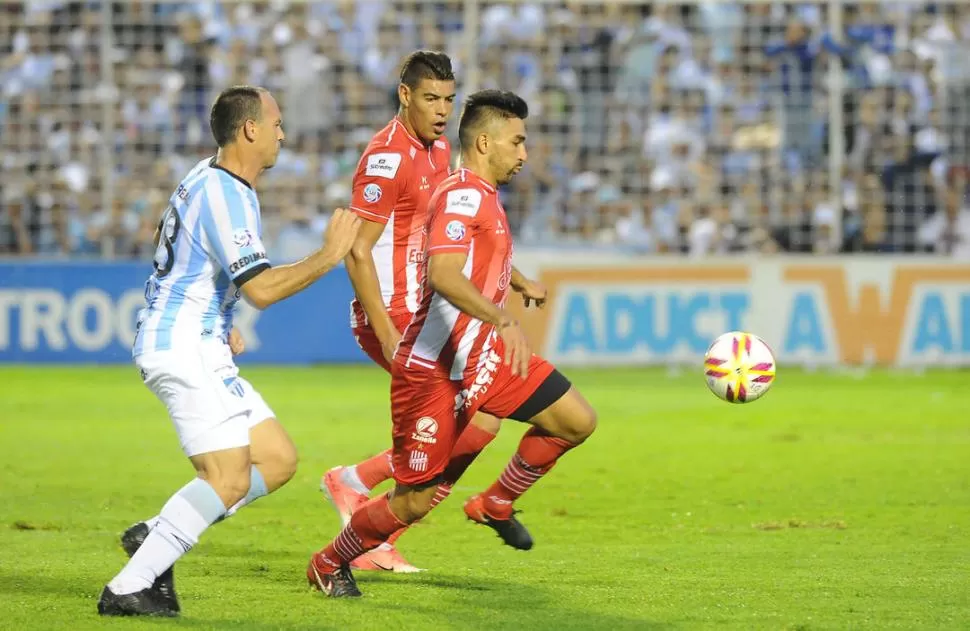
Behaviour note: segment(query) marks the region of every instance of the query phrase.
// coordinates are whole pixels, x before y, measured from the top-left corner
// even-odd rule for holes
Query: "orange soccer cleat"
[[[349,523],[352,515],[358,508],[368,500],[368,495],[357,491],[340,478],[344,467],[338,466],[327,471],[321,478],[320,489],[339,514],[343,525]]]
[[[391,571],[397,573],[415,573],[425,571],[410,564],[393,545],[385,543],[380,546],[362,555],[349,563],[352,569],[360,571]]]

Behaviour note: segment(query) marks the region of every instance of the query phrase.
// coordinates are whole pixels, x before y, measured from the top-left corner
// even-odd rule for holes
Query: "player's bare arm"
[[[547,290],[544,285],[525,276],[519,270],[513,266],[510,284],[513,290],[521,294],[523,298],[525,306],[529,307],[534,301],[537,307],[543,307],[547,297]]]
[[[483,295],[473,283],[462,272],[467,260],[467,252],[433,254],[428,260],[428,282],[432,290],[440,295],[461,311],[479,320],[495,325],[505,342],[506,352],[504,364],[512,366],[513,374],[524,377],[528,371],[528,364],[531,354],[528,343],[517,321]]]
[[[295,263],[270,268],[252,278],[242,286],[241,290],[248,301],[259,309],[263,309],[281,300],[300,292],[339,264],[350,250],[357,236],[361,221],[352,211],[336,208],[324,236],[324,246],[312,254]]]
[[[396,329],[384,304],[372,250],[385,229],[385,225],[377,222],[363,220],[356,238],[345,261],[348,274],[359,302],[365,313],[369,322],[382,346],[385,358],[389,361],[401,336],[400,332]]]

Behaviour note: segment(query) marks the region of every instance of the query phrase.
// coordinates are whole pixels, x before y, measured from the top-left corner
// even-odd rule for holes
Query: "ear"
[[[475,146],[479,153],[483,154],[487,154],[489,148],[490,140],[488,135],[484,133],[480,133],[476,138],[475,142]]]
[[[250,142],[254,142],[256,138],[256,130],[257,126],[255,121],[249,119],[244,122],[243,128],[243,132],[246,139]]]
[[[410,106],[411,96],[412,96],[410,87],[403,83],[400,83],[398,87],[398,94],[400,105],[406,108]]]

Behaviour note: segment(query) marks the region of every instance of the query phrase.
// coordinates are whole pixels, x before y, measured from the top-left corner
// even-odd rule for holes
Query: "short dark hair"
[[[220,148],[232,143],[235,139],[238,131],[247,120],[259,120],[262,113],[261,97],[266,90],[258,87],[243,85],[228,88],[221,92],[212,107],[210,114],[210,129],[217,144]]]
[[[467,97],[459,120],[459,140],[462,151],[469,149],[474,142],[475,137],[483,125],[497,117],[506,119],[517,118],[525,120],[528,116],[528,103],[514,92],[491,89],[475,92]]]
[[[400,82],[414,89],[422,79],[427,79],[441,81],[454,81],[455,78],[450,57],[445,53],[427,50],[420,50],[412,53],[406,57],[402,64]]]

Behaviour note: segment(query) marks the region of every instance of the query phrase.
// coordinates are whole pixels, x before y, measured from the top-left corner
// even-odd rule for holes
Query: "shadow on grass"
[[[253,585],[252,597],[238,593],[231,600],[243,600],[234,604],[215,594],[185,594],[182,600],[183,614],[179,619],[150,619],[128,620],[140,628],[172,627],[196,629],[240,629],[294,631],[307,628],[340,630],[353,629],[457,629],[475,631],[489,631],[496,629],[657,629],[671,626],[630,615],[585,611],[582,602],[565,601],[548,585],[534,585],[511,580],[435,572],[407,575],[367,573],[357,575],[365,596],[361,599],[331,600],[301,584],[299,579]],[[96,601],[104,584],[65,575],[19,572],[11,568],[1,568],[0,573],[0,593],[43,597],[68,619],[86,628],[104,624],[96,614]]]
[[[358,575],[358,581],[366,596],[372,594],[376,602],[365,603],[369,611],[404,614],[409,618],[419,620],[421,628],[441,628],[489,631],[496,629],[649,629],[671,628],[669,624],[658,623],[642,618],[586,611],[581,608],[581,603],[565,602],[545,586],[538,586],[506,580],[443,574],[437,572],[397,576],[388,574],[362,573]],[[409,586],[414,595],[405,602],[377,601],[381,591],[398,586]]]

